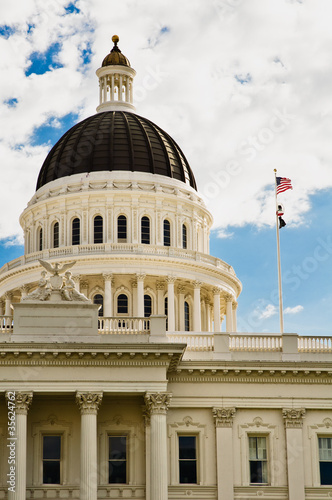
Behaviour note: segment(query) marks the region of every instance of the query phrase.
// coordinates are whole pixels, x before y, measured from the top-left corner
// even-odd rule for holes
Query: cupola
[[[126,56],[124,56],[118,46],[119,38],[116,34],[112,38],[114,45],[111,51],[104,59],[101,66],[96,72],[99,79],[99,105],[96,112],[111,111],[136,111],[133,102],[133,79],[137,73],[130,65],[130,63]]]

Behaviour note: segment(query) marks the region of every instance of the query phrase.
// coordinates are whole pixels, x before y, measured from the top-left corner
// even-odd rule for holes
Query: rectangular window
[[[126,484],[127,482],[127,436],[109,436],[109,483]]]
[[[319,459],[320,475],[320,479],[321,485],[332,485],[332,437],[318,437],[319,449]]]
[[[43,484],[60,484],[60,472],[61,450],[61,436],[51,435],[43,436]]]
[[[193,484],[197,484],[197,451],[196,436],[179,436],[179,483],[183,484],[186,483]]]
[[[268,483],[267,462],[267,441],[266,437],[249,436],[249,455],[250,477],[250,483],[264,483],[264,484]]]

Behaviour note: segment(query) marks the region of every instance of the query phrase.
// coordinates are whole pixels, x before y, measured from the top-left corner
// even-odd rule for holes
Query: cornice
[[[324,362],[320,363],[294,362],[264,364],[246,361],[234,363],[230,362],[222,365],[218,362],[198,363],[193,363],[182,361],[174,372],[169,376],[169,382],[200,383],[251,383],[294,384],[320,384],[327,385],[332,384],[332,364]]]
[[[172,345],[166,344],[170,349],[166,349],[165,344],[144,345],[140,344],[126,344],[113,346],[105,345],[103,347],[92,345],[83,347],[80,345],[69,345],[65,347],[59,347],[55,344],[51,346],[49,344],[36,346],[27,345],[15,343],[10,345],[6,344],[0,344],[0,366],[37,366],[41,367],[56,366],[77,367],[81,366],[86,367],[101,367],[105,366],[130,367],[165,367],[169,373],[176,370],[185,349],[185,344],[179,344],[175,349]]]

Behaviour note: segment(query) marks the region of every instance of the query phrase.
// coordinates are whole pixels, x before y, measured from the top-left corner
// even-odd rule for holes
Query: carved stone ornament
[[[157,290],[164,290],[165,288],[165,283],[161,281],[159,281],[156,286],[157,288]]]
[[[75,282],[70,271],[66,271],[75,264],[76,260],[61,266],[58,262],[53,265],[43,260],[39,259],[40,264],[53,275],[49,278],[46,277],[46,271],[42,271],[40,280],[39,280],[37,289],[32,292],[21,299],[21,301],[46,301],[54,302],[65,301],[92,302],[84,295],[76,290]],[[65,271],[65,276],[59,275]]]
[[[103,394],[102,392],[90,393],[85,393],[77,392],[76,397],[76,401],[79,407],[82,414],[97,414],[100,405],[102,400]]]
[[[150,416],[154,414],[166,414],[167,411],[170,404],[171,398],[171,393],[147,393],[144,398],[147,409]]]
[[[287,428],[302,428],[303,424],[303,419],[305,416],[306,411],[304,408],[296,409],[292,408],[288,410],[287,408],[282,410],[282,414],[284,419],[286,429]]]
[[[174,276],[170,275],[166,277],[166,282],[169,284],[174,284],[177,278]]]
[[[144,280],[146,276],[146,274],[144,273],[136,273],[137,282],[138,281],[144,281]]]
[[[217,427],[232,427],[233,423],[233,419],[235,415],[236,411],[236,408],[213,408],[212,411],[215,421],[216,428]]]
[[[223,298],[224,298],[226,302],[231,302],[233,300],[233,296],[232,295],[228,293],[224,293]]]
[[[15,403],[15,412],[16,414],[27,415],[30,406],[32,401],[33,395],[33,391],[27,392],[6,391],[6,399],[11,401]],[[12,398],[12,397],[13,393],[15,395],[14,402]]]
[[[213,287],[212,291],[214,295],[220,295],[221,291],[221,288],[219,287]]]

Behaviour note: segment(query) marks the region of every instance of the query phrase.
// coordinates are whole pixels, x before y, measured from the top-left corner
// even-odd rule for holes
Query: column
[[[220,310],[220,295],[221,291],[220,288],[216,287],[214,289],[213,287],[214,301],[214,332],[221,332]]]
[[[237,330],[237,316],[236,312],[237,312],[238,303],[235,301],[233,301],[232,304],[232,322],[233,332],[236,332]]]
[[[164,282],[157,282],[156,286],[157,288],[157,314],[159,315],[163,315],[165,314],[164,301],[164,291],[165,287]]]
[[[211,324],[210,318],[211,318],[210,314],[211,310],[211,306],[209,301],[207,298],[206,305],[206,331],[210,332],[210,322]]]
[[[104,317],[112,317],[113,315],[113,298],[112,291],[113,279],[113,275],[114,274],[111,273],[107,274],[103,274],[104,282]]]
[[[179,309],[178,313],[179,315],[179,331],[185,331],[185,326],[184,307],[184,301],[185,303],[184,296],[185,288],[183,285],[179,285],[178,287],[179,305],[178,303]]]
[[[81,414],[81,446],[80,455],[81,459],[80,476],[80,500],[97,500],[98,479],[97,460],[97,415],[98,409],[102,400],[102,392],[88,393],[76,392],[76,401],[79,407]]]
[[[200,292],[201,282],[199,281],[194,281],[194,304],[193,325],[193,331],[196,332],[200,332],[201,330],[201,309]]]
[[[217,480],[218,500],[234,500],[234,483],[233,460],[233,419],[236,412],[236,408],[213,408],[212,410],[215,421],[216,429],[216,440],[217,462]]]
[[[140,317],[144,317],[144,280],[147,274],[143,273],[138,273],[136,274],[137,280],[137,316]]]
[[[233,316],[232,307],[232,302],[233,298],[231,294],[225,294],[224,296],[226,303],[226,332],[232,332],[233,330],[232,314]]]
[[[142,407],[145,433],[145,454],[146,476],[146,500],[151,500],[150,491],[150,486],[151,480],[150,476],[151,460],[150,454],[151,442],[151,422],[149,410],[146,406]]]
[[[14,411],[16,415],[16,420],[15,425],[16,429],[15,436],[8,436],[7,446],[10,442],[15,449],[16,461],[15,466],[16,464],[15,492],[9,492],[8,498],[12,500],[26,500],[26,476],[27,454],[27,413],[32,401],[33,393],[31,392],[13,392],[7,391],[6,396],[7,402],[14,402],[15,406]],[[12,437],[17,437],[17,439],[12,441],[9,439]],[[9,454],[10,448],[6,448]]]
[[[132,305],[133,303],[132,310],[132,314],[135,318],[136,317],[138,316],[137,311],[137,281],[136,279],[132,279],[131,281],[132,289]]]
[[[298,409],[290,408],[292,409],[283,409],[282,414],[284,419],[286,436],[286,449],[287,461],[288,483],[288,500],[305,500],[305,490],[304,467],[304,463],[303,458],[304,454],[303,441],[303,433],[302,429],[303,425],[303,419],[305,416],[306,410],[302,408]]]
[[[168,393],[157,393],[151,394],[147,393],[145,396],[145,402],[150,418],[150,496],[151,500],[168,500],[168,474],[167,467],[168,463],[167,444],[167,429],[166,414],[170,403],[171,395]]]
[[[106,75],[103,79],[103,101],[106,102],[107,102],[107,79]]]
[[[168,276],[166,279],[168,287],[168,331],[173,332],[175,331],[175,316],[174,295],[174,285],[176,278],[173,276]]]
[[[7,292],[4,294],[5,300],[5,316],[10,317],[8,316],[12,316],[11,304],[11,300],[12,296],[11,293]]]

